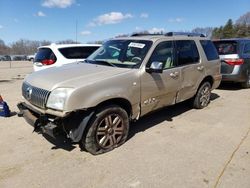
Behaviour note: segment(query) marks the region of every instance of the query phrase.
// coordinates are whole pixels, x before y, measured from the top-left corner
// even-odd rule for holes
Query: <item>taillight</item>
[[[44,65],[51,65],[55,63],[55,61],[51,59],[44,59],[46,60],[42,60],[41,63]]]
[[[225,59],[224,62],[230,65],[240,65],[244,63],[244,59]]]

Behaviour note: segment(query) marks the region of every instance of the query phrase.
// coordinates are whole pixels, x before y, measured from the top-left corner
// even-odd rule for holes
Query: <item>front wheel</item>
[[[98,111],[92,119],[87,129],[86,133],[83,137],[81,141],[80,145],[89,152],[94,155],[104,153],[110,151],[119,146],[123,144],[126,140],[128,135],[129,127],[129,120],[127,112],[119,106],[112,105],[112,106],[105,107]]]
[[[206,82],[202,83],[197,92],[193,100],[193,107],[197,109],[201,109],[205,107],[210,103],[211,89],[211,84],[209,82]]]

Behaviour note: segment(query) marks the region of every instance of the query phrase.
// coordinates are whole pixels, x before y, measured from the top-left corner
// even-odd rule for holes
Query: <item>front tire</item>
[[[210,103],[211,89],[211,84],[209,82],[206,82],[202,83],[197,92],[193,100],[193,107],[197,109],[201,109],[205,107]]]
[[[104,107],[98,111],[90,121],[87,130],[82,139],[80,145],[89,152],[94,155],[101,154],[110,151],[119,146],[123,144],[126,140],[128,135],[129,127],[129,120],[128,115],[126,111],[120,107],[115,105]]]

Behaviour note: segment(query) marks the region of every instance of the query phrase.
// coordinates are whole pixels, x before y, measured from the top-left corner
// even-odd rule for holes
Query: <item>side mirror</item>
[[[148,67],[146,68],[146,72],[151,73],[162,73],[163,71],[163,63],[161,62],[155,61],[151,63],[150,67]]]

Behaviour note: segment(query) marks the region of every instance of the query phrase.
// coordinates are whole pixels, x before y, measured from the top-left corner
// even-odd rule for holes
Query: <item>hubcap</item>
[[[112,147],[113,146],[118,144],[121,140],[123,136],[124,132],[124,124],[122,118],[117,114],[110,114],[112,115],[108,115],[103,118],[98,125],[96,135],[96,139],[98,144],[103,148],[107,149]]]
[[[200,102],[201,106],[205,107],[209,103],[210,97],[210,89],[207,85],[206,88],[205,86],[201,92]]]

